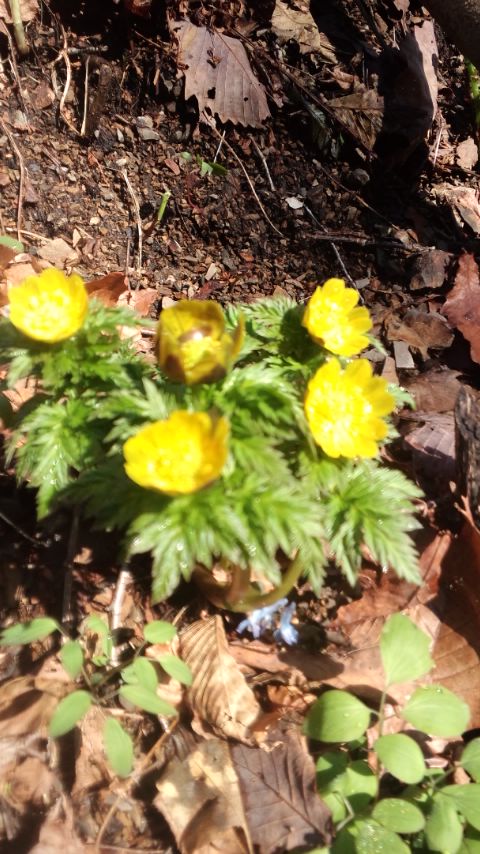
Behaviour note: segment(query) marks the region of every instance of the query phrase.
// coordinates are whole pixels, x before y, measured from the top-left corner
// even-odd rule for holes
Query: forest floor
[[[305,584],[296,591],[299,643],[292,647],[235,633],[238,618],[224,614],[227,647],[268,714],[300,723],[320,682],[372,697],[379,688],[378,634],[387,615],[403,609],[432,633],[436,680],[465,697],[472,710],[471,730],[480,728],[480,625],[478,511],[471,505],[466,521],[457,508],[477,495],[474,471],[456,454],[455,429],[476,439],[471,417],[455,404],[461,392],[475,410],[480,356],[480,283],[475,257],[479,247],[478,138],[463,59],[420,9],[404,0],[366,4],[352,0],[322,2],[156,2],[133,0],[126,4],[78,2],[25,3],[30,55],[19,56],[0,0],[0,234],[21,240],[23,254],[0,245],[0,306],[8,286],[47,263],[98,282],[98,291],[108,303],[127,302],[152,319],[178,298],[216,299],[225,305],[285,294],[303,303],[329,276],[343,277],[369,309],[386,355],[376,355],[378,373],[410,390],[417,406],[398,415],[399,438],[389,450],[390,460],[418,481],[425,493],[418,545],[425,584],[418,589],[366,564],[356,592],[345,588],[331,571],[323,597],[316,599]],[[181,819],[153,806],[160,770],[167,761],[149,753],[163,733],[154,716],[131,714],[142,769],[135,781],[120,786],[101,757],[97,718],[90,717],[78,736],[64,736],[53,759],[44,735],[45,696],[37,681],[51,655],[46,644],[29,649],[2,650],[6,692],[0,695],[0,744],[21,739],[3,769],[5,794],[0,791],[0,850],[30,851],[41,836],[37,854],[62,846],[67,851],[248,851],[224,835],[217,816],[203,817],[192,839],[179,844]],[[68,552],[69,520],[57,517],[38,529],[31,492],[16,487],[10,468],[0,472],[1,614],[4,623],[43,615],[62,617],[63,574]],[[204,98],[208,113],[200,115],[194,94],[186,101],[184,73],[174,22],[186,15],[198,27],[242,40],[257,82],[259,118],[250,126],[236,86],[227,87],[220,107],[220,82],[208,92],[200,76],[222,64],[213,51],[186,84]],[[89,614],[107,615],[118,592],[118,565],[112,559],[113,540],[84,531],[73,556],[73,602],[78,623]],[[122,624],[131,628],[152,616],[185,624],[220,613],[190,584],[152,611],[147,562],[128,581],[121,604]],[[256,851],[275,852],[275,841],[253,835]],[[183,756],[193,749],[194,733],[187,732]],[[430,749],[442,756],[445,744]]]

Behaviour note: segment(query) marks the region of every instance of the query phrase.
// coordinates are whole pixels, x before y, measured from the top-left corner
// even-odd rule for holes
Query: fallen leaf
[[[223,737],[239,739],[247,744],[253,743],[250,730],[260,712],[259,705],[230,652],[222,621],[218,615],[207,620],[194,622],[180,637],[180,655],[192,672],[193,681],[187,692],[187,697],[194,712],[203,721],[210,725],[215,733]]]
[[[4,272],[6,282],[9,287],[20,284],[24,279],[30,276],[34,276],[41,272],[41,267],[32,257],[31,261],[19,261],[8,266]]]
[[[30,92],[30,98],[33,108],[39,110],[47,108],[53,104],[55,100],[55,94],[45,81],[41,81],[37,87]]]
[[[154,801],[155,807],[164,815],[170,826],[182,854],[213,854],[223,852],[230,854],[254,854],[246,821],[238,780],[227,743],[219,739],[210,739],[200,744],[186,756],[176,756],[169,763],[157,786],[159,794]]]
[[[124,272],[112,272],[104,276],[86,283],[86,289],[90,296],[95,298],[107,306],[116,306],[119,301],[119,297],[127,291],[127,284],[126,277]]]
[[[42,245],[38,251],[38,256],[47,261],[57,268],[62,269],[73,266],[79,259],[77,252],[62,238],[55,238]]]
[[[316,791],[314,763],[306,748],[305,740],[297,730],[291,729],[286,732],[271,730],[263,749],[253,748],[237,744],[231,747],[233,763],[239,779],[248,826],[255,849],[260,854],[275,854],[300,848],[328,845],[331,840],[332,830],[330,811],[322,801]]]
[[[22,676],[4,682],[0,687],[0,738],[4,737],[23,736],[35,733],[44,733],[52,714],[58,703],[58,699],[54,693],[49,694],[36,687],[34,677]]]
[[[471,359],[480,364],[480,278],[478,265],[473,254],[466,253],[460,256],[454,286],[447,296],[442,312],[447,318],[451,325],[459,330],[470,345]]]
[[[337,59],[334,48],[327,36],[319,31],[318,27],[309,10],[310,4],[302,0],[277,0],[272,14],[271,23],[272,28],[279,42],[283,44],[293,39],[297,42],[301,54],[319,53],[326,62],[335,63]]]
[[[432,186],[431,191],[433,195],[450,206],[459,224],[466,223],[472,230],[475,234],[480,235],[480,207],[478,195],[478,191],[475,187],[457,186],[445,183]]]
[[[468,171],[472,170],[478,161],[478,147],[473,138],[469,137],[457,145],[455,153],[456,165],[459,167]]]
[[[401,317],[397,314],[391,314],[386,322],[388,340],[393,341],[404,341],[410,346],[418,350],[421,354],[423,359],[426,359],[429,349],[443,349],[450,346],[453,340],[453,333],[444,317],[438,313],[434,312],[429,313],[412,307]]]
[[[19,0],[20,4],[20,10],[22,21],[27,22],[34,19],[38,11],[38,0]],[[0,0],[0,19],[3,19],[7,24],[12,24],[12,19],[8,0]]]
[[[174,175],[178,176],[180,173],[180,168],[177,162],[174,160],[170,158],[165,158],[163,162],[170,170]]]
[[[59,814],[59,808],[56,804],[48,814],[41,828],[37,844],[30,850],[29,854],[56,854],[60,851],[64,854],[86,854],[90,851],[94,852],[97,846],[85,844],[76,833],[73,814],[70,806],[65,810],[65,814]],[[64,807],[67,802],[63,799]]]
[[[374,90],[361,86],[357,91],[351,94],[330,100],[329,105],[338,119],[350,132],[368,151],[372,151],[382,127],[384,116],[384,99]]]
[[[458,372],[448,369],[430,370],[411,379],[402,380],[402,383],[413,396],[415,400],[417,410],[427,413],[440,413],[453,411],[462,384],[458,379]]]
[[[247,54],[241,41],[203,27],[198,27],[187,20],[171,23],[172,31],[178,40],[178,63],[185,75],[185,100],[196,96],[200,114],[207,108],[223,122],[231,121],[235,124],[254,127],[263,127],[265,121],[270,115],[264,87],[252,72]]]
[[[413,273],[410,283],[410,290],[429,289],[434,289],[442,287],[446,279],[447,275],[448,267],[452,257],[451,253],[436,249],[430,249],[419,254],[415,259],[413,267]]]

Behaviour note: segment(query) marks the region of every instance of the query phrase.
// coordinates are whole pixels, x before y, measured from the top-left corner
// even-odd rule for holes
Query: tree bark
[[[465,57],[471,61],[480,70],[480,0],[423,0],[424,5],[442,28],[449,39],[453,41]]]

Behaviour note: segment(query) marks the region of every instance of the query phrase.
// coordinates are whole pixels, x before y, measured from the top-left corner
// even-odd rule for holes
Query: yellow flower
[[[61,271],[49,267],[38,275],[27,277],[20,285],[12,286],[9,291],[10,320],[15,327],[31,339],[47,343],[54,343],[62,341],[74,335],[83,325],[88,309],[88,295],[82,279],[75,274],[68,277]]]
[[[150,489],[173,496],[192,493],[206,486],[219,477],[227,459],[229,427],[228,421],[223,417],[215,419],[206,413],[176,411],[167,420],[154,422],[143,428],[124,443],[125,470],[129,478],[144,488]]]
[[[305,403],[305,413],[315,441],[328,456],[336,458],[340,456],[349,458],[360,457],[374,457],[378,452],[378,442],[386,437],[388,428],[382,417],[392,412],[395,406],[394,398],[387,390],[387,384],[384,379],[373,376],[370,363],[365,359],[353,360],[343,370],[338,359],[332,358],[320,367],[309,383]]]
[[[161,368],[170,379],[190,385],[202,382],[214,382],[224,377],[240,351],[244,335],[244,323],[241,317],[235,330],[231,332],[225,331],[225,318],[221,307],[213,301],[179,301],[176,305],[164,310],[160,317],[157,334],[159,363]]]
[[[318,287],[308,302],[302,321],[312,338],[334,354],[348,357],[358,354],[368,345],[368,339],[365,334],[373,326],[367,307],[357,307],[359,296],[355,290],[346,287],[342,279],[331,278],[324,283],[323,287]]]

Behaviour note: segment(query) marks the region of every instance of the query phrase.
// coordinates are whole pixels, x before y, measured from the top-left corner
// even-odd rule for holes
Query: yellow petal
[[[74,335],[83,325],[88,309],[88,295],[83,281],[78,275],[66,276],[63,272],[50,268],[35,276],[30,276],[19,285],[11,287],[9,292],[10,320],[16,328],[31,339],[47,343],[57,343]]]
[[[225,418],[213,418],[207,413],[176,411],[165,421],[158,421],[144,427],[124,444],[125,470],[129,478],[142,487],[170,495],[190,494],[205,487],[219,477],[227,459],[228,449],[229,423]]]

